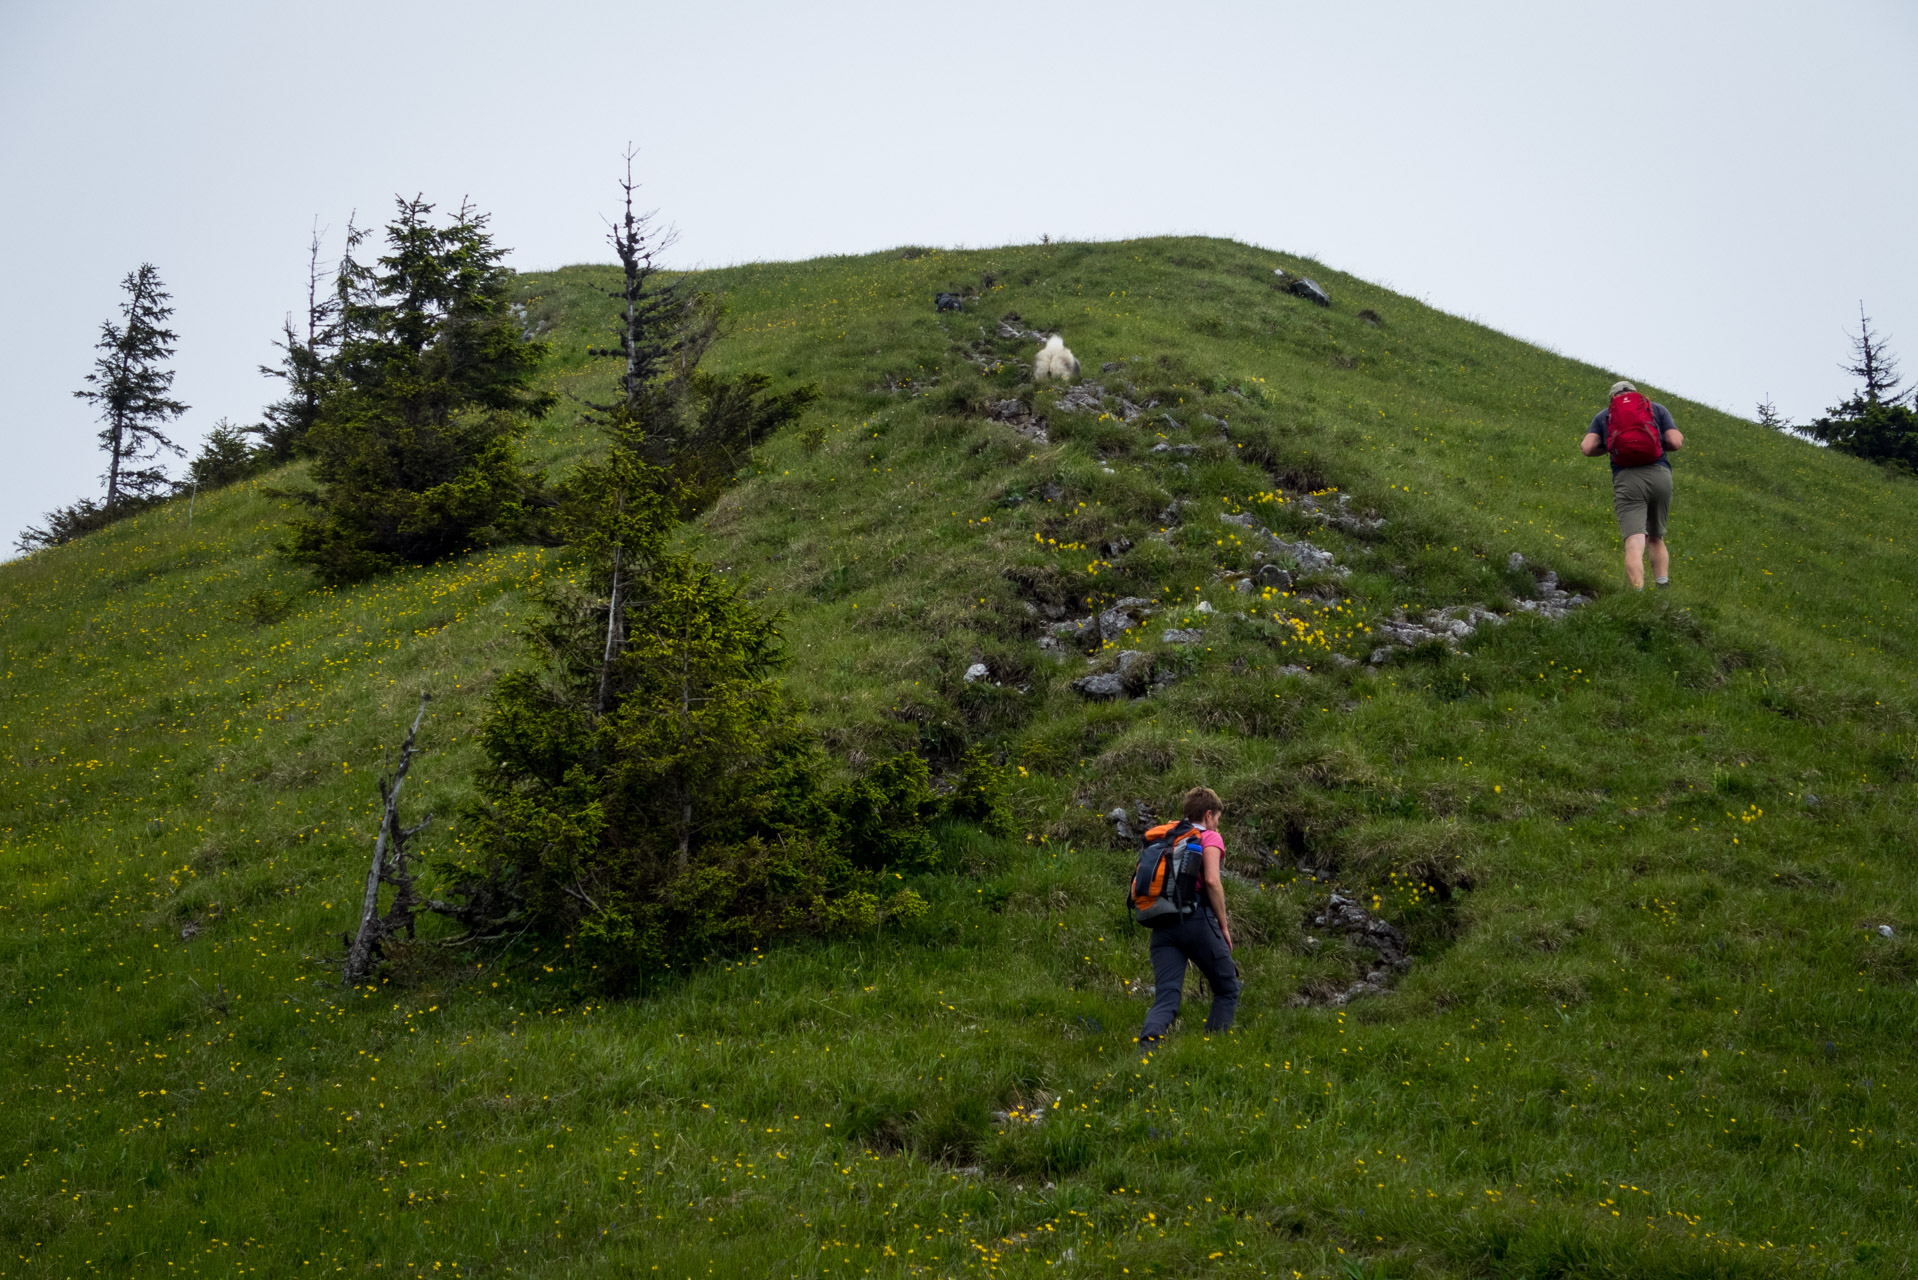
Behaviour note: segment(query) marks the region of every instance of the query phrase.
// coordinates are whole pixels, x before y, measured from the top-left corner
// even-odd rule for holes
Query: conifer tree
[[[1894,401],[1899,397],[1901,378],[1897,360],[1890,353],[1885,339],[1873,329],[1860,301],[1860,328],[1858,336],[1852,339],[1853,353],[1852,363],[1841,367],[1861,382],[1860,394],[1869,403],[1885,403]]]
[[[1842,368],[1859,380],[1860,388],[1850,397],[1807,426],[1807,430],[1813,438],[1843,452],[1907,472],[1918,471],[1918,410],[1898,402],[1903,394],[1897,361],[1885,341],[1872,327],[1861,303],[1859,335],[1852,339],[1853,359]]]
[[[181,483],[180,489],[217,489],[244,479],[258,469],[264,457],[248,447],[245,432],[222,418],[209,432],[198,453],[188,465],[187,480]]]
[[[771,379],[762,374],[718,375],[699,369],[704,355],[721,330],[723,308],[714,297],[688,290],[684,278],[665,280],[657,257],[674,243],[674,233],[655,227],[656,212],[635,213],[632,162],[635,153],[629,149],[622,181],[623,213],[607,237],[622,266],[622,289],[610,295],[621,303],[613,347],[588,352],[624,360],[617,401],[589,404],[595,421],[610,438],[672,476],[681,494],[681,516],[689,519],[711,504],[730,483],[752,448],[798,418],[818,396],[818,387],[808,384],[770,395]]]
[[[997,774],[963,790],[964,814],[934,794],[925,762],[907,755],[837,788],[827,788],[824,754],[776,679],[784,658],[777,617],[762,613],[712,567],[670,549],[671,531],[731,482],[747,451],[812,401],[812,387],[770,396],[763,375],[707,376],[698,364],[718,332],[718,305],[661,277],[651,216],[634,213],[629,153],[624,215],[609,237],[624,269],[615,346],[595,353],[624,360],[617,400],[588,406],[604,434],[605,454],[578,467],[558,490],[557,532],[568,548],[569,573],[549,579],[528,637],[532,662],[497,681],[480,741],[486,758],[469,824],[469,859],[442,868],[453,884],[452,911],[480,936],[564,937],[604,984],[618,988],[722,952],[796,933],[865,927],[925,909],[921,899],[876,875],[887,866],[928,866],[938,855],[932,822],[994,811]]]
[[[275,344],[283,354],[278,367],[260,365],[260,373],[282,381],[286,393],[265,410],[263,422],[246,430],[258,439],[262,459],[271,466],[287,462],[304,450],[307,438],[319,420],[331,359],[340,341],[340,297],[337,288],[324,288],[320,257],[323,233],[316,224],[309,247],[309,284],[304,326],[297,326],[291,312],[285,318],[282,338]],[[350,246],[359,244],[363,234],[348,220],[347,238]]]
[[[98,436],[108,457],[104,500],[84,499],[47,513],[40,525],[26,527],[15,543],[25,553],[61,544],[104,527],[166,497],[170,485],[163,469],[149,464],[163,453],[183,454],[164,432],[164,426],[189,408],[169,395],[175,372],[163,366],[173,356],[177,335],[163,325],[173,312],[168,294],[152,264],[143,264],[122,281],[127,296],[121,307],[121,323],[103,322],[94,371],[85,377],[90,386],[72,394],[98,407],[103,425]]]
[[[480,213],[464,205],[445,226],[434,223],[432,205],[418,198],[398,200],[398,214],[386,231],[386,253],[371,267],[353,258],[360,237],[352,235],[337,271],[340,336],[309,443],[319,490],[304,496],[315,514],[292,525],[286,553],[331,585],[355,581],[406,563],[427,563],[523,530],[542,485],[515,448],[528,422],[544,413],[554,398],[532,386],[545,345],[523,337],[508,305],[510,275]]]
[[[864,776],[829,788],[825,756],[776,678],[785,658],[778,625],[711,567],[669,548],[682,503],[670,474],[617,445],[568,484],[558,526],[569,545],[573,572],[552,578],[528,636],[531,662],[498,680],[480,739],[487,762],[477,777],[478,804],[469,812],[466,860],[440,868],[453,885],[445,908],[481,936],[533,935],[566,940],[605,986],[624,988],[712,956],[796,935],[868,928],[921,913],[924,901],[880,873],[937,864],[936,822],[958,819],[1004,834],[1003,771],[973,752],[949,798],[935,793],[924,761],[910,754],[881,762]],[[610,599],[581,587],[610,582]]]
[[[1768,395],[1756,405],[1755,413],[1758,424],[1769,429],[1790,434],[1795,428],[1787,416],[1780,413],[1775,404]]]
[[[845,905],[852,869],[836,847],[836,819],[822,800],[819,750],[775,679],[782,655],[776,620],[759,612],[708,566],[665,549],[678,505],[668,476],[617,447],[610,458],[570,485],[561,521],[585,582],[614,582],[611,627],[606,603],[563,581],[547,590],[540,619],[529,632],[535,663],[500,678],[481,739],[490,766],[481,770],[471,844],[480,859],[455,874],[469,925],[491,933],[509,926],[569,938],[615,987],[729,948],[879,910],[877,897]]]
[[[97,406],[104,424],[98,436],[108,456],[104,509],[110,514],[125,501],[147,499],[163,493],[168,483],[162,468],[148,465],[162,453],[183,454],[164,432],[163,425],[182,415],[189,407],[169,395],[175,373],[162,365],[173,356],[177,334],[163,326],[173,312],[168,294],[152,264],[143,264],[122,281],[127,297],[121,308],[121,323],[103,322],[94,372],[87,375],[88,388],[74,392],[75,397]]]

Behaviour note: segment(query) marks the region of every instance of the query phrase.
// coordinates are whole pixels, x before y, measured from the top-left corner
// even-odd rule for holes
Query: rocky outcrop
[[[1527,564],[1523,554],[1514,551],[1508,559],[1508,567],[1517,570],[1530,570],[1537,584],[1537,597],[1532,599],[1520,599],[1515,602],[1517,608],[1553,620],[1563,619],[1570,611],[1589,602],[1589,598],[1577,593],[1566,591],[1560,586],[1556,572],[1551,570],[1541,571]]]
[[[1318,997],[1302,991],[1289,1002],[1295,1007],[1316,1004],[1339,1007],[1360,996],[1385,992],[1392,977],[1409,969],[1411,962],[1405,951],[1405,937],[1398,928],[1366,911],[1356,900],[1335,892],[1330,895],[1325,908],[1311,916],[1312,925],[1329,934],[1342,934],[1359,947],[1376,952],[1375,964],[1358,980],[1343,989]],[[1317,938],[1307,937],[1308,946],[1317,946]]]
[[[1335,508],[1326,508],[1315,494],[1302,494],[1295,500],[1308,517],[1355,534],[1363,535],[1375,532],[1384,526],[1385,520],[1369,509],[1356,516],[1349,511],[1350,495],[1339,494]]]
[[[1504,617],[1488,609],[1474,605],[1458,605],[1427,612],[1420,621],[1401,614],[1377,624],[1372,628],[1372,635],[1388,642],[1373,650],[1369,661],[1374,665],[1381,665],[1391,657],[1395,646],[1408,648],[1430,641],[1439,641],[1456,650],[1458,642],[1471,636],[1482,626],[1503,624]]]
[[[1085,697],[1095,700],[1108,700],[1128,695],[1144,688],[1146,678],[1152,667],[1151,654],[1141,651],[1124,651],[1119,654],[1116,670],[1085,676],[1073,681],[1071,687]]]
[[[1289,280],[1288,291],[1321,307],[1331,307],[1331,301],[1324,289],[1312,279],[1302,277]]]
[[[986,414],[989,419],[1006,424],[1039,444],[1049,444],[1046,419],[1033,415],[1022,401],[1016,398],[995,401],[988,404]]]
[[[1306,541],[1290,542],[1265,529],[1250,513],[1243,512],[1221,517],[1223,522],[1240,526],[1252,534],[1261,550],[1293,561],[1305,573],[1323,572],[1339,576],[1349,575],[1349,569],[1338,564],[1333,554]]]
[[[1147,598],[1137,597],[1124,597],[1098,614],[1098,630],[1102,639],[1109,642],[1115,640],[1126,631],[1138,626],[1155,611],[1155,602]]]

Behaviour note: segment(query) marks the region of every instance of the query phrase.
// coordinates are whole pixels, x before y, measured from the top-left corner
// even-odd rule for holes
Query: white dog
[[[1033,373],[1035,381],[1049,378],[1069,379],[1080,375],[1080,363],[1070,350],[1066,348],[1061,337],[1053,335],[1035,358]]]

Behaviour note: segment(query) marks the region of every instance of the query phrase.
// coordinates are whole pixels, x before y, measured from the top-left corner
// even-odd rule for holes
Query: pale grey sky
[[[476,201],[522,270],[607,258],[601,216],[615,209],[618,154],[633,140],[648,201],[681,230],[678,266],[860,252],[911,242],[968,245],[1177,232],[1224,235],[1308,255],[1559,350],[1747,415],[1766,392],[1800,421],[1848,392],[1838,368],[1861,298],[1917,375],[1918,5],[1880,3],[1317,4],[528,4],[407,2],[107,4],[0,1],[0,226],[10,298],[0,317],[0,547],[50,506],[96,492],[100,460],[87,405],[74,400],[127,271],[151,260],[175,295],[177,394],[193,406],[176,437],[190,448],[219,417],[251,423],[274,388],[257,374],[284,313],[299,303],[310,223],[383,222],[396,192]]]

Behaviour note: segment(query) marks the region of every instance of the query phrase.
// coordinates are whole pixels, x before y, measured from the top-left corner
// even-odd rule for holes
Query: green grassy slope
[[[415,803],[456,816],[489,678],[516,660],[523,585],[560,567],[551,552],[506,547],[343,593],[314,592],[270,552],[286,507],[251,483],[29,559],[0,567],[5,747],[0,968],[11,1068],[0,1088],[0,1274],[652,1274],[1769,1274],[1809,1269],[1905,1275],[1914,1263],[1910,1040],[1914,1019],[1912,603],[1905,585],[1918,489],[1660,391],[1691,441],[1677,461],[1674,590],[1654,599],[1619,592],[1605,468],[1574,447],[1611,377],[1296,258],[1213,240],[1160,240],[821,260],[709,272],[734,322],[713,363],[822,383],[824,400],[687,537],[787,614],[791,684],[846,767],[910,746],[941,760],[982,739],[1016,763],[1021,839],[951,838],[951,868],[918,883],[935,910],[910,930],[727,961],[644,999],[601,1002],[556,954],[525,968],[423,944],[378,989],[344,990],[329,967],[365,869],[374,772],[423,687],[435,693]],[[1206,782],[1224,792],[1246,994],[1235,1034],[1206,1038],[1192,1016],[1148,1062],[1132,1046],[1150,978],[1143,935],[1115,909],[1127,855],[1097,815]],[[605,268],[523,277],[529,322],[554,342],[553,385],[590,396],[611,382],[583,353],[609,309]],[[1334,1009],[1315,1002],[1363,974],[1367,956],[1311,922],[1333,881],[1406,930],[1415,963],[1389,990]],[[1094,380],[1152,410],[1071,412],[1021,378],[1035,343],[995,336],[1004,314],[1064,334]],[[1351,574],[1246,596],[1218,575],[1250,568],[1257,535],[1234,514],[1334,552]],[[1153,621],[1094,658],[1041,651],[1045,623],[1126,595],[1160,600]],[[1463,643],[1365,663],[1385,619],[1461,603],[1511,614]],[[1524,615],[1513,550],[1598,597],[1562,622]],[[1089,704],[1067,683],[1142,651],[1161,682],[1139,699]],[[1313,520],[1300,495],[1333,487],[1385,525],[1351,533]],[[592,446],[567,408],[532,443],[556,467]],[[1323,311],[1272,287],[1279,264],[1319,279],[1336,304]],[[1044,444],[984,414],[1016,397],[1047,420]],[[1204,644],[1165,646],[1163,627],[1190,618]],[[959,315],[933,313],[934,290],[971,293]]]

